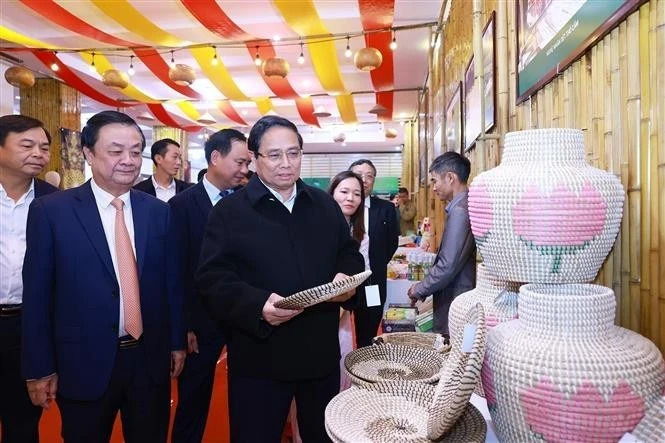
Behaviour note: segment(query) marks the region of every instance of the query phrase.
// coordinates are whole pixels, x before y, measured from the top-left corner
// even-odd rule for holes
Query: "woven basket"
[[[396,332],[394,333],[385,333],[373,339],[373,344],[377,345],[384,344],[402,345],[402,346],[423,348],[433,350],[446,355],[450,349],[450,344],[445,344],[445,340],[442,334],[425,332]]]
[[[344,360],[345,369],[350,378],[356,383],[360,382],[373,383],[383,381],[408,380],[424,383],[437,383],[444,359],[442,354],[433,350],[420,347],[415,347],[387,344],[362,347],[349,353]]]
[[[601,286],[586,284],[549,285],[528,283],[520,288],[519,319],[499,324],[489,331],[487,348],[482,373],[482,382],[497,435],[501,441],[529,441],[535,439],[549,441],[617,441],[624,433],[633,430],[652,403],[657,401],[665,385],[665,365],[660,353],[653,343],[636,333],[614,325],[615,298],[612,290]]]
[[[647,411],[645,416],[632,433],[637,438],[641,441],[647,443],[661,443],[665,441],[665,394]]]
[[[510,281],[553,283],[572,283],[593,281],[606,256],[612,247],[620,225],[624,196],[624,191],[618,178],[608,172],[591,167],[585,160],[582,130],[554,128],[512,132],[505,135],[505,146],[500,165],[477,176],[469,187],[469,213],[471,225],[478,249],[489,272]]]
[[[468,402],[478,378],[484,352],[486,331],[482,306],[478,304],[469,313],[468,322],[476,325],[469,352],[465,352],[461,349],[453,349],[442,367],[439,381],[436,386],[407,381],[374,383],[371,387],[353,387],[337,395],[328,405],[325,412],[327,433],[336,442],[387,442],[406,441],[415,442],[438,441],[445,437],[444,441],[484,441],[486,431],[484,422]],[[464,414],[459,430],[453,431],[456,424]]]
[[[517,318],[518,291],[522,283],[508,282],[493,276],[481,262],[477,268],[477,284],[475,289],[461,294],[455,298],[451,304],[449,314],[449,326],[451,346],[456,347],[461,345],[466,312],[477,303],[482,303],[485,313],[485,323],[488,330],[500,323]],[[485,397],[480,379],[474,393]]]

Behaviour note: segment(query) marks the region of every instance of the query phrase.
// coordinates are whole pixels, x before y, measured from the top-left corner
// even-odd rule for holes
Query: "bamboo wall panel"
[[[503,139],[505,132],[532,128],[573,127],[583,130],[587,157],[590,164],[615,174],[621,181],[626,191],[622,225],[614,247],[598,275],[597,283],[614,289],[617,300],[617,323],[645,335],[665,352],[665,56],[665,0],[650,0],[628,16],[570,66],[522,104],[516,105],[516,72],[515,59],[517,48],[515,2],[487,1],[482,4],[483,23],[487,21],[492,11],[497,11],[497,66],[496,125],[493,133],[500,136],[499,140],[487,139],[482,153],[474,148],[467,154],[472,164],[472,177],[486,169],[493,168],[500,162]],[[454,1],[447,22],[443,24],[442,64],[436,78],[441,80],[444,109],[448,102],[473,52],[472,1]],[[437,224],[444,222],[441,214],[435,214]],[[432,97],[436,95],[436,84],[432,84]],[[412,162],[417,162],[417,155],[413,155]],[[504,41],[507,48],[499,48]]]
[[[50,161],[41,173],[40,178],[48,171],[53,170],[63,175],[60,153],[61,149],[60,128],[66,128],[80,132],[80,92],[54,79],[37,78],[32,88],[20,88],[20,113],[38,119],[43,122],[45,127],[49,132],[52,138]]]

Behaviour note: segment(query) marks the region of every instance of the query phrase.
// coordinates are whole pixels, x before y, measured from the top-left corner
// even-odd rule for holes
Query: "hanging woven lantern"
[[[390,139],[395,138],[398,136],[398,132],[396,129],[392,128],[387,128],[385,131],[385,137]]]
[[[366,47],[357,51],[354,57],[354,63],[357,68],[363,71],[370,71],[375,69],[379,67],[382,63],[383,58],[381,52],[375,48],[370,47]]]
[[[342,143],[345,141],[346,137],[344,133],[339,133],[333,138],[334,142],[338,143]]]
[[[211,115],[208,111],[203,114],[196,120],[197,122],[206,125],[216,124],[216,121],[212,115]]]
[[[175,83],[182,86],[188,86],[192,84],[196,78],[195,73],[193,68],[187,65],[183,64],[177,64],[169,69],[169,78]]]
[[[331,115],[331,113],[326,110],[324,106],[318,106],[313,113],[314,116],[319,117],[330,117]]]
[[[115,69],[110,69],[105,71],[102,75],[102,83],[107,86],[112,87],[119,89],[125,89],[129,84],[129,77],[125,73]]]
[[[270,77],[279,77],[283,78],[287,76],[290,70],[290,65],[286,59],[273,57],[265,60],[262,65],[262,71],[265,76]]]
[[[4,75],[7,82],[15,87],[22,88],[28,88],[33,86],[35,82],[35,78],[33,72],[26,68],[21,66],[15,66],[6,70]]]
[[[388,110],[385,106],[382,105],[377,103],[376,105],[371,108],[368,112],[373,114],[380,115],[385,114],[389,111]]]

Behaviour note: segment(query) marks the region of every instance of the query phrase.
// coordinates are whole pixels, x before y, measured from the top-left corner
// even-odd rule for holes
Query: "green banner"
[[[373,194],[396,194],[399,187],[399,177],[377,177],[373,189]],[[330,177],[302,177],[303,181],[308,184],[323,190],[327,191],[330,181]]]

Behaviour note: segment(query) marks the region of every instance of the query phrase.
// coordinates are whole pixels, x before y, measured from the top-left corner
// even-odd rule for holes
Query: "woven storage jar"
[[[450,306],[449,317],[449,326],[451,345],[452,349],[461,346],[466,314],[476,303],[482,304],[485,312],[485,323],[488,330],[500,323],[518,318],[518,293],[521,283],[505,281],[490,274],[485,266],[481,262],[477,268],[477,283],[475,288],[456,297]],[[474,393],[484,397],[481,380]]]
[[[506,133],[501,165],[479,175],[473,180],[469,190],[469,215],[477,246],[485,264],[491,273],[510,281],[549,283],[576,283],[593,281],[606,256],[612,247],[620,225],[624,196],[624,191],[618,178],[608,172],[592,167],[586,162],[582,130],[554,128]]]
[[[624,433],[633,430],[645,413],[659,398],[665,386],[665,366],[662,356],[653,343],[636,333],[613,324],[616,303],[612,289],[590,284],[567,284],[559,285],[527,284],[520,288],[518,319],[499,324],[489,332],[482,377],[485,394],[497,435],[501,441],[598,441],[616,442]]]

